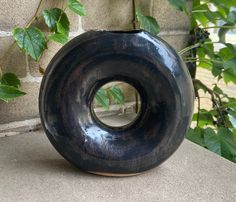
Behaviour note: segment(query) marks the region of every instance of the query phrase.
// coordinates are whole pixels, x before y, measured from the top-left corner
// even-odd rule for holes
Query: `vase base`
[[[132,173],[128,174],[122,173],[121,174],[117,173],[107,173],[103,172],[105,173],[101,172],[96,172],[88,171],[89,173],[102,176],[113,177],[125,177],[134,176],[142,174],[143,173]]]

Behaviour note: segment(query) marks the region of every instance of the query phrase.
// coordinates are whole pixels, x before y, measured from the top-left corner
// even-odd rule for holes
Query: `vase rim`
[[[130,34],[134,34],[144,32],[144,30],[140,29],[135,29],[131,30],[92,30],[90,31],[98,32],[102,32],[115,33],[119,33]]]

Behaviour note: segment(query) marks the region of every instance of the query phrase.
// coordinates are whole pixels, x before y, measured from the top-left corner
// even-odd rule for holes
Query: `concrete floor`
[[[0,202],[55,202],[123,202],[156,202],[161,201],[165,202],[172,201],[213,201],[232,202],[236,201],[236,165],[186,140],[183,143],[176,153],[160,166],[145,173],[139,176],[122,178],[106,177],[97,176],[81,172],[76,168],[72,166],[59,155],[50,144],[43,131],[39,131],[10,137],[0,138]]]

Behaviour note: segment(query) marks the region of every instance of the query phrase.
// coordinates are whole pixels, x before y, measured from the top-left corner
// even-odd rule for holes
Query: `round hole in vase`
[[[140,96],[137,90],[133,86],[128,83],[121,81],[113,81],[105,84],[98,89],[95,93],[91,106],[91,112],[94,119],[100,124],[108,127],[115,130],[124,129],[134,124],[140,114],[141,104]]]
[[[141,30],[128,32],[90,31],[76,37],[64,46],[54,57],[49,64],[42,81],[39,98],[39,107],[42,124],[47,135],[52,144],[63,157],[76,166],[85,171],[101,175],[118,176],[136,175],[159,165],[174,153],[181,143],[190,124],[193,108],[194,93],[191,78],[185,65],[174,49],[160,38]],[[140,97],[139,112],[135,119],[131,122],[118,127],[109,125],[99,119],[99,115],[92,108],[97,91],[103,86],[111,81],[127,83],[136,89]]]

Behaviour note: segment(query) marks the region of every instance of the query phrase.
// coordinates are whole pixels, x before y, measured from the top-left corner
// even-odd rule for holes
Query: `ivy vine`
[[[12,50],[16,43],[20,49],[24,51],[26,55],[28,55],[36,61],[39,61],[44,51],[47,47],[47,45],[50,40],[55,41],[64,45],[68,40],[70,28],[70,23],[66,13],[65,12],[66,9],[69,9],[78,15],[85,16],[86,12],[84,7],[79,1],[75,0],[68,0],[64,6],[63,4],[63,8],[57,8],[45,9],[41,14],[39,12],[45,0],[41,0],[36,10],[35,14],[29,22],[24,28],[19,27],[15,27],[12,32],[15,41],[9,48],[0,60],[0,100],[7,102],[17,97],[27,94],[19,89],[20,85],[20,81],[14,73],[3,73],[1,67],[5,59]],[[48,28],[47,32],[43,32],[39,27],[33,26],[34,22],[39,20],[39,18],[43,18],[45,24]]]

